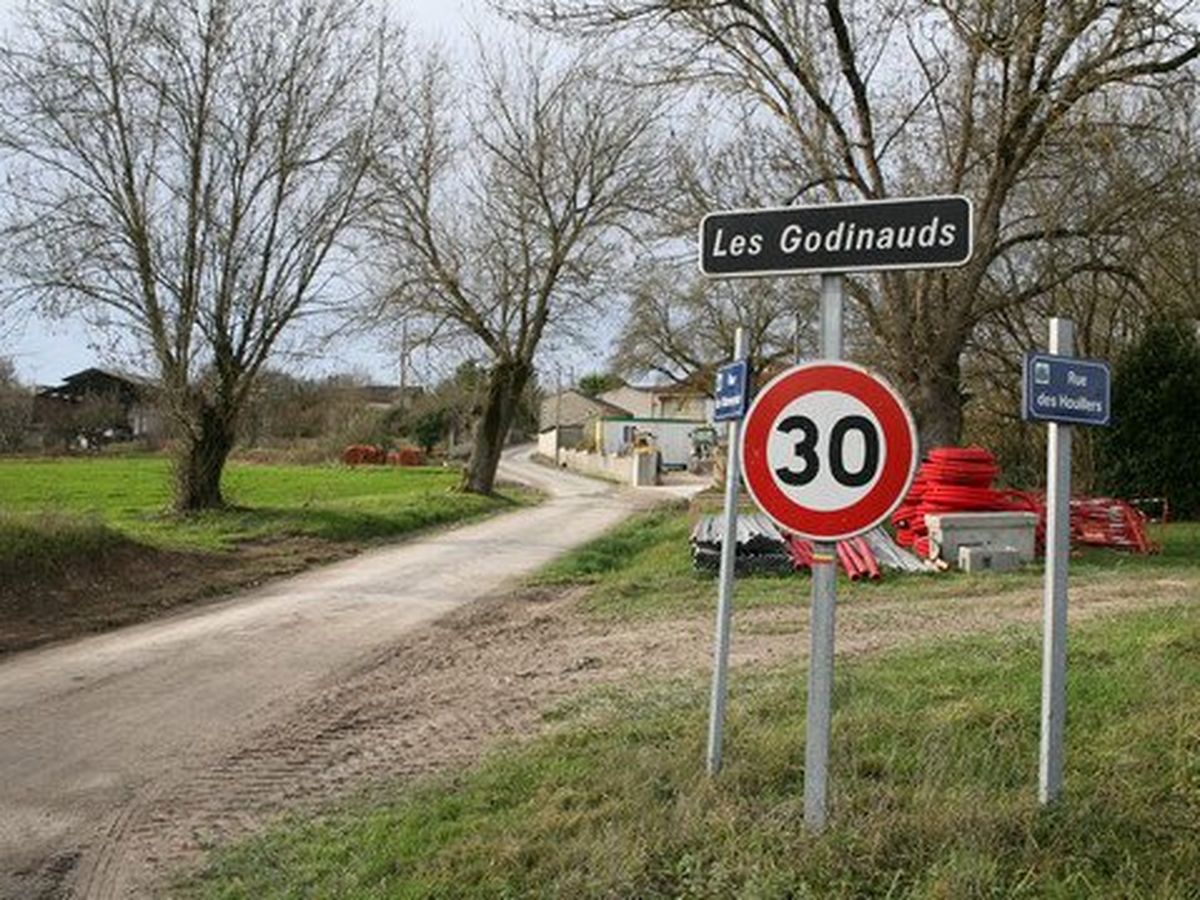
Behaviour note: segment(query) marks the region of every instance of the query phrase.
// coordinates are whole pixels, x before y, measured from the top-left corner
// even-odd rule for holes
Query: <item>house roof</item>
[[[96,367],[90,367],[65,376],[61,379],[64,384],[72,384],[81,381],[106,379],[119,382],[123,382],[136,387],[152,387],[155,381],[144,376],[123,371]]]
[[[630,411],[614,403],[584,393],[574,388],[569,388],[562,391],[547,395],[544,402],[551,402],[557,397],[570,395],[596,407],[597,411],[603,415],[625,416],[630,415]]]
[[[150,379],[138,375],[93,367],[90,367],[63,377],[61,385],[40,388],[37,396],[61,399],[76,399],[88,394],[96,394],[117,393],[131,402],[146,395],[156,389],[156,384]]]

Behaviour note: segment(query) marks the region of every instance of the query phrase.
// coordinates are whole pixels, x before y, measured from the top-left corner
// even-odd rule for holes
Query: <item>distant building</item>
[[[60,385],[40,388],[34,396],[33,428],[44,430],[64,421],[90,401],[109,404],[103,412],[106,421],[87,422],[87,429],[107,439],[125,439],[161,435],[162,419],[158,406],[159,390],[153,382],[140,376],[92,367],[64,377]]]
[[[367,408],[381,410],[386,410],[401,406],[407,407],[424,394],[424,388],[419,385],[407,385],[402,389],[399,385],[377,384],[369,384],[348,388],[354,395],[360,398]]]
[[[689,385],[672,385],[643,386],[627,385],[602,393],[600,399],[625,408],[635,417],[649,419],[683,419],[695,421],[711,421],[713,409],[711,397],[702,390]]]
[[[575,389],[569,389],[558,393],[547,395],[542,401],[539,413],[539,445],[553,444],[558,447],[574,448],[585,441],[585,437],[594,437],[596,423],[606,416],[630,416],[629,410],[602,399],[591,397]]]

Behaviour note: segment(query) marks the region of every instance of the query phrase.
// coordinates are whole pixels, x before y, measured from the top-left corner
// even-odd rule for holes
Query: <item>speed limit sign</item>
[[[848,363],[823,361],[796,366],[775,377],[756,397],[748,413],[742,438],[742,461],[746,485],[759,508],[785,530],[815,541],[835,541],[866,532],[884,521],[908,491],[917,463],[917,437],[912,417],[902,398],[887,382],[865,368]]]

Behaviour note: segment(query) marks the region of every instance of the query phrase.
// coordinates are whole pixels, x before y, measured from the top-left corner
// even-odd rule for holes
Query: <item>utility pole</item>
[[[562,382],[562,368],[560,363],[555,362],[556,374],[556,393],[555,416],[555,463],[556,467],[560,465],[561,431],[561,416],[563,387]]]
[[[408,341],[408,322],[405,318],[402,322],[399,374],[399,407],[403,410],[407,405],[408,357],[409,352]]]

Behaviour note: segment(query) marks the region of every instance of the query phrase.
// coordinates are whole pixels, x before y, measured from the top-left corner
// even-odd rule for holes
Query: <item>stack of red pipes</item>
[[[850,580],[855,581],[865,578],[874,581],[880,580],[881,576],[879,565],[869,545],[863,537],[856,537],[837,542],[836,549],[838,559],[844,572]],[[813,546],[811,542],[793,535],[788,538],[787,547],[796,569],[811,569],[813,561]]]
[[[1000,470],[993,455],[986,448],[974,447],[942,447],[931,450],[919,469],[909,493],[893,514],[892,521],[896,528],[896,541],[902,546],[911,548],[919,557],[928,558],[930,548],[925,515],[949,512],[1042,511],[1035,499],[1019,492],[995,490],[993,483]]]
[[[1145,554],[1158,552],[1159,547],[1149,539],[1146,529],[1147,517],[1125,501],[1111,498],[1084,498],[1071,500],[1070,508],[1071,540],[1076,543],[1122,549]]]

